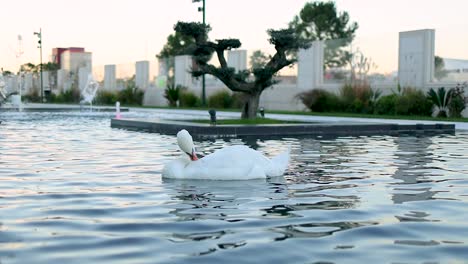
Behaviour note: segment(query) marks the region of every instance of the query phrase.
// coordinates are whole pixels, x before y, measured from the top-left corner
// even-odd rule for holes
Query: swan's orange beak
[[[191,160],[194,161],[198,160],[197,153],[196,155],[195,151],[192,151],[192,154],[190,156]]]

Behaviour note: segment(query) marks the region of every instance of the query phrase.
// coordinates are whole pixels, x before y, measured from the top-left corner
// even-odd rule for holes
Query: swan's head
[[[198,158],[196,154],[195,149],[191,135],[184,129],[177,133],[177,141],[179,146],[181,150],[189,156],[192,161],[198,160]]]

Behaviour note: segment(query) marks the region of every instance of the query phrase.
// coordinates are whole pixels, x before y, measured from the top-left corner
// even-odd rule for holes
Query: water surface
[[[467,164],[468,132],[458,132],[454,135],[392,137],[388,136],[321,138],[295,138],[247,140],[237,139],[196,142],[199,152],[206,155],[227,145],[246,144],[271,157],[292,146],[292,161],[285,177],[251,181],[169,181],[161,178],[162,165],[179,155],[175,137],[110,128],[109,114],[77,113],[1,113],[0,120],[4,121],[0,126],[0,263],[315,263],[462,263],[468,261],[468,193]],[[131,116],[154,118],[152,113],[126,113]]]

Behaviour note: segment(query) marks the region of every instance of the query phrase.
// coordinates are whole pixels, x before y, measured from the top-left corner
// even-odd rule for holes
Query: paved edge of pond
[[[213,126],[209,124],[203,124],[191,122],[164,120],[159,120],[115,119],[111,119],[111,127],[137,131],[174,135],[182,129],[188,130],[194,138],[226,138],[250,136],[264,137],[273,136],[344,136],[379,135],[421,134],[430,134],[455,133],[455,125],[451,124],[424,124],[420,123],[408,124],[393,124],[350,122],[332,122],[310,123],[288,124],[241,125],[219,125]]]

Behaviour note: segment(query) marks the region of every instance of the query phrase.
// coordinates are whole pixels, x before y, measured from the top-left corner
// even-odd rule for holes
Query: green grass
[[[265,118],[258,118],[254,119],[221,119],[217,120],[216,124],[219,125],[250,125],[269,124],[290,124],[305,123],[303,122],[289,121],[285,121],[273,119]],[[208,120],[189,120],[189,122],[200,123],[201,123],[207,124],[211,122]]]
[[[468,122],[468,118],[444,118],[425,116],[418,116],[396,115],[388,115],[366,114],[351,113],[335,112],[326,112],[326,113],[294,111],[269,111],[265,114],[266,116],[268,113],[277,114],[303,115],[320,116],[339,117],[362,118],[367,118],[390,119],[413,120],[443,121],[464,122]]]
[[[416,116],[394,115],[388,115],[366,114],[349,113],[339,112],[319,112],[293,111],[268,110],[265,114],[268,118],[268,114],[279,114],[302,115],[318,116],[333,117],[339,117],[362,118],[368,118],[389,119],[412,120],[444,121],[463,122],[468,122],[468,118],[442,118],[426,116]],[[184,108],[162,107],[151,107],[146,106],[144,108],[168,109],[199,110],[208,110],[212,108],[196,107],[198,108]],[[217,109],[217,111],[234,112],[241,112],[241,109]]]

